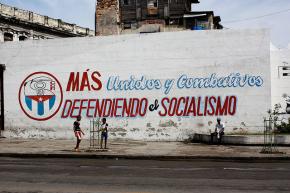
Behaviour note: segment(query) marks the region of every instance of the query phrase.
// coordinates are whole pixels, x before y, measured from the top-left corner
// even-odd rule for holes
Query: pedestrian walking
[[[81,116],[78,116],[76,121],[74,122],[73,127],[75,136],[77,140],[77,141],[76,145],[74,149],[75,151],[79,151],[79,146],[82,139],[82,135],[85,135],[81,128],[80,127]]]

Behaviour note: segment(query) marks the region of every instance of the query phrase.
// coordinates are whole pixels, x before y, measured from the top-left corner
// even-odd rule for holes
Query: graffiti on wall
[[[242,74],[237,72],[222,76],[214,73],[201,77],[193,77],[187,74],[182,74],[177,77],[165,79],[155,78],[148,78],[144,75],[130,75],[127,79],[123,79],[119,76],[108,76],[106,81],[99,71],[90,72],[88,68],[85,72],[70,72],[66,84],[64,93],[63,93],[61,84],[52,74],[45,72],[36,72],[28,76],[22,83],[19,90],[19,102],[22,109],[27,116],[35,120],[41,121],[51,119],[60,109],[60,118],[74,118],[81,114],[89,118],[96,117],[146,117],[148,113],[156,112],[158,116],[163,117],[171,116],[184,117],[219,116],[233,116],[237,113],[238,100],[237,96],[230,94],[217,95],[217,94],[202,96],[197,95],[176,97],[174,93],[184,90],[212,89],[215,94],[214,89],[223,89],[230,88],[234,89],[241,88],[257,88],[263,86],[263,79],[260,75]],[[95,92],[96,97],[90,98],[82,97],[76,98],[74,97],[70,98],[73,94],[81,96],[79,93],[84,93],[86,92]],[[103,96],[109,92],[113,93],[117,97],[111,98],[104,98],[98,97],[101,91]],[[133,92],[144,92],[144,97],[138,98],[134,96]],[[155,96],[145,97],[149,93],[154,91],[160,93]],[[133,96],[131,97],[118,97],[118,93],[129,93],[124,96]]]

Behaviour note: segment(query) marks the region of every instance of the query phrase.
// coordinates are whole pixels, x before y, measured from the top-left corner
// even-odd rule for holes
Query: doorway
[[[0,138],[1,136],[1,135],[4,130],[4,76],[5,66],[4,64],[0,64]]]

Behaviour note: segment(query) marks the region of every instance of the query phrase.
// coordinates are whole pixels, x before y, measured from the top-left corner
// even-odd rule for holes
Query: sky
[[[192,6],[193,11],[214,11],[216,16],[217,15],[221,16],[222,24],[226,29],[262,28],[269,28],[271,31],[271,42],[277,47],[281,48],[286,47],[290,42],[290,0],[200,0],[200,4]],[[1,3],[32,11],[40,14],[59,19],[70,23],[74,23],[83,27],[94,29],[95,13],[95,0],[0,0]],[[265,15],[271,15],[266,17],[259,17]],[[258,17],[258,19],[250,19]]]

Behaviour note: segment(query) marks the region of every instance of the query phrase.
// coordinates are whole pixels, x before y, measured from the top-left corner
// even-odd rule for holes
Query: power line
[[[271,16],[280,14],[286,12],[290,11],[290,8],[287,9],[275,12],[269,13],[264,15],[253,17],[246,18],[234,20],[232,20],[221,22],[224,23],[233,23],[246,21],[259,19],[262,18]]]

